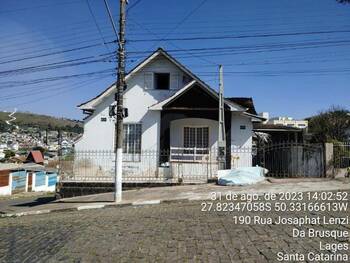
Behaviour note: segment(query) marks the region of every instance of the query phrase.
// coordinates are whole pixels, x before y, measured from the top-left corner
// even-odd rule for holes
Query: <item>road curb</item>
[[[194,197],[178,199],[172,199],[162,200],[158,199],[143,201],[142,200],[126,203],[120,203],[122,204],[110,202],[98,203],[87,203],[87,204],[74,207],[63,208],[59,208],[44,210],[36,210],[20,212],[16,213],[17,212],[10,212],[0,211],[0,218],[18,217],[30,215],[36,215],[52,213],[71,212],[78,211],[95,209],[112,208],[117,208],[115,207],[121,208],[125,207],[134,206],[135,208],[143,206],[150,206],[162,204],[181,203],[186,203],[199,201],[210,200],[210,198],[202,196],[203,197]],[[345,189],[337,187],[329,191],[338,191],[347,190],[348,188]],[[270,191],[265,192],[261,192],[257,195],[263,195]],[[299,191],[306,192],[311,190],[301,190]],[[244,194],[241,192],[237,194]],[[230,193],[230,191],[227,192]]]
[[[113,208],[117,207],[120,208],[132,206],[137,207],[151,205],[167,204],[174,203],[186,203],[192,201],[187,198],[185,199],[163,200],[157,200],[137,201],[130,203],[124,203],[120,204],[116,203],[96,204],[84,205],[76,207],[64,208],[49,209],[43,210],[37,210],[14,213],[0,212],[0,218],[20,217],[24,216],[33,215],[38,215],[51,213],[55,213],[70,212],[88,210],[100,209],[109,208]]]

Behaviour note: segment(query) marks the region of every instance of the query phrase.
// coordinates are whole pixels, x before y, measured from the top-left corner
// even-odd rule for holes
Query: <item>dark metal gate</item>
[[[349,167],[350,167],[350,142],[337,142],[333,144],[333,165],[335,169],[345,169]]]
[[[273,144],[268,144],[258,147],[257,154],[254,159],[254,164],[264,167],[269,170],[268,176],[277,177],[325,177],[324,146],[321,144],[288,143],[275,143]]]

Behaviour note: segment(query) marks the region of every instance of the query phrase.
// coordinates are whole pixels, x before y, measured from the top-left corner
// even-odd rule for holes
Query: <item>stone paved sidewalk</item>
[[[211,193],[216,192],[220,192],[224,194],[225,192],[246,193],[255,193],[297,191],[343,190],[350,189],[350,182],[348,179],[326,180],[315,179],[311,180],[304,180],[293,179],[291,180],[285,180],[273,183],[267,181],[257,184],[249,186],[221,186],[213,184],[173,186],[150,188],[146,188],[135,190],[128,190],[123,193],[123,202],[117,205],[131,205],[154,204],[165,201],[194,200],[202,200],[209,199]],[[114,206],[113,199],[113,193],[100,194],[70,198],[47,202],[37,202],[34,200],[24,203],[0,201],[0,216],[8,216],[47,213],[57,211],[97,208],[101,208],[107,206]]]

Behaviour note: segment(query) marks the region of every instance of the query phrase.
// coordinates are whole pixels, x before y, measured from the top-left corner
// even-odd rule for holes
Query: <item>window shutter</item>
[[[153,76],[152,72],[148,72],[144,73],[144,85],[145,89],[152,89],[153,87]]]
[[[170,76],[170,89],[178,89],[179,87],[179,74],[177,73],[172,73]]]

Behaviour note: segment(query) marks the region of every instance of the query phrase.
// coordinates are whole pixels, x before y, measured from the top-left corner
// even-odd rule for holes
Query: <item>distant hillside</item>
[[[11,122],[11,123],[18,126],[22,128],[35,127],[41,130],[59,130],[70,132],[83,133],[83,127],[82,122],[63,118],[58,118],[50,116],[36,114],[32,113],[22,112],[18,112],[13,115],[17,119]],[[0,131],[4,131],[9,129],[9,125],[6,124],[6,121],[12,119],[8,115],[11,113],[7,112],[0,112]]]

